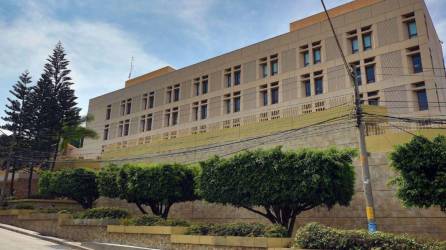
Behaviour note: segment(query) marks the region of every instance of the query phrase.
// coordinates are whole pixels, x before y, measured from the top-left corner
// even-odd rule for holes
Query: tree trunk
[[[16,161],[14,161],[12,169],[12,172],[10,184],[10,196],[13,196],[14,194],[14,183],[16,168]]]
[[[4,178],[3,183],[3,189],[2,187],[0,197],[1,205],[3,205],[7,202],[4,201],[6,200],[7,186],[8,186],[7,183],[8,178],[10,169],[10,157],[7,161],[6,165]]]
[[[137,203],[136,204],[138,208],[142,213],[143,214],[147,214],[147,213],[144,208],[143,208],[141,204]]]
[[[59,151],[59,149],[61,137],[62,136],[58,135],[57,140],[57,142],[54,154],[52,163],[51,164],[50,171],[54,171],[55,166],[57,158]]]
[[[260,211],[248,206],[242,206],[246,209],[250,211],[260,215],[268,219],[271,223],[275,224],[279,224],[285,228],[286,228],[288,236],[291,236],[294,228],[294,224],[296,217],[298,213],[296,211],[284,208],[276,207],[264,207],[265,212]]]
[[[32,163],[30,166],[30,171],[28,181],[27,195],[29,199],[30,198],[32,193],[32,182],[33,172],[34,166]]]
[[[166,219],[168,218],[168,214],[171,206],[171,204],[167,204],[161,212],[160,210],[161,214],[161,218]]]

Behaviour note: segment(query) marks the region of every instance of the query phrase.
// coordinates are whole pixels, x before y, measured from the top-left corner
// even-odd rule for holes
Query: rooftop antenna
[[[134,58],[132,55],[130,65],[130,69],[128,77],[129,80],[131,77],[131,76],[133,69],[133,64]]]

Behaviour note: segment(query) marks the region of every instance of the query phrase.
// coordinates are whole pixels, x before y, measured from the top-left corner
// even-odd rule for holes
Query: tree
[[[40,194],[51,197],[63,197],[71,199],[79,203],[85,209],[92,207],[93,203],[99,196],[96,180],[96,175],[93,171],[81,168],[76,168],[74,169],[65,169],[52,172],[46,171],[41,174],[38,184]]]
[[[6,116],[1,118],[7,123],[1,127],[10,131],[14,140],[12,148],[12,165],[11,169],[12,175],[10,185],[11,196],[13,194],[14,180],[15,172],[22,167],[23,158],[27,156],[26,152],[29,147],[29,138],[28,134],[29,114],[32,111],[26,107],[30,107],[27,104],[29,98],[31,79],[29,72],[25,70],[19,77],[19,79],[10,91],[14,99],[7,98],[8,103],[5,112]]]
[[[419,136],[414,136],[411,141],[405,144],[398,145],[390,155],[391,163],[391,167],[396,171],[397,176],[390,182],[397,187],[396,195],[403,203],[406,207],[413,207],[428,208],[432,206],[439,206],[443,212],[446,212],[446,136],[437,136],[432,140]]]
[[[93,117],[88,115],[87,116],[80,118],[77,123],[76,123],[69,125],[68,124],[63,127],[60,135],[61,137],[61,141],[58,147],[59,147],[59,151],[62,152],[66,150],[69,143],[70,144],[79,144],[82,139],[86,138],[90,138],[94,139],[98,137],[97,133],[93,130],[85,127],[84,128],[83,123],[93,121]]]
[[[325,206],[329,209],[337,204],[344,206],[348,206],[354,193],[354,168],[352,164],[352,159],[355,155],[355,151],[350,149],[340,150],[333,149],[323,150],[304,149],[297,151],[284,151],[279,147],[268,150],[245,151],[227,159],[215,157],[200,163],[202,170],[198,183],[200,196],[208,201],[242,207],[266,218],[273,223],[281,225],[288,229],[288,234],[291,235],[296,217],[302,212],[320,206]]]
[[[135,203],[143,214],[147,213],[143,207],[143,205],[149,206],[153,214],[167,219],[171,206],[175,203],[195,200],[197,198],[194,192],[194,179],[196,175],[196,170],[191,167],[179,164],[128,164],[121,167],[113,165],[101,170],[98,175],[98,186],[101,195],[112,198],[119,198],[127,200],[130,203]]]

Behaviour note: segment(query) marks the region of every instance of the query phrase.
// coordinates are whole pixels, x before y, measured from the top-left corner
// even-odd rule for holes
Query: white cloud
[[[71,75],[75,83],[74,87],[80,106],[85,114],[88,106],[88,99],[101,94],[123,87],[128,75],[131,56],[135,56],[135,67],[132,75],[135,76],[166,65],[163,61],[156,57],[147,53],[140,42],[130,34],[110,24],[102,22],[91,22],[83,20],[63,21],[52,18],[50,13],[36,2],[27,2],[21,9],[21,14],[17,15],[15,19],[8,23],[0,21],[0,49],[1,53],[0,60],[0,67],[1,71],[0,80],[3,84],[12,84],[9,79],[16,79],[19,74],[26,69],[30,70],[35,81],[39,76],[46,59],[57,42],[62,41],[67,53],[67,57],[70,61]],[[2,100],[6,97],[2,95]],[[11,88],[7,85],[6,89]]]

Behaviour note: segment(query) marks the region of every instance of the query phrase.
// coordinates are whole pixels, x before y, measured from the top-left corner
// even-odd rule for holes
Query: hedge
[[[129,225],[144,226],[182,226],[186,227],[190,225],[188,221],[176,219],[164,219],[160,217],[156,216],[148,215],[144,215],[139,217],[131,219],[125,223]]]
[[[267,225],[258,223],[231,223],[229,224],[198,224],[190,226],[186,234],[193,235],[200,235],[223,236],[237,236],[260,237],[287,237],[287,230],[283,226],[276,224]]]
[[[108,208],[102,207],[104,208],[95,208],[91,209],[78,213],[74,214],[74,218],[79,219],[120,219],[129,218],[130,216],[129,212],[127,210],[118,208]]]
[[[297,232],[294,242],[294,247],[308,249],[378,249],[382,250],[405,249],[410,250],[433,249],[446,249],[446,245],[445,242],[420,242],[406,235],[398,235],[389,233],[379,232],[371,234],[364,230],[342,230],[329,227],[316,223],[310,223],[305,226],[300,228]]]

